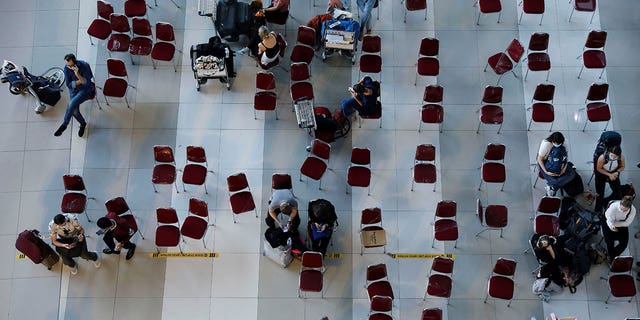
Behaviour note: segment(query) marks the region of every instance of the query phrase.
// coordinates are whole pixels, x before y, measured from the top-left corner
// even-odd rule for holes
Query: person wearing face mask
[[[595,178],[595,190],[597,194],[595,208],[596,213],[602,211],[603,203],[613,200],[617,200],[621,199],[621,187],[619,175],[625,168],[625,160],[623,154],[622,156],[620,146],[613,146],[599,156],[596,163]],[[606,182],[608,183],[612,192],[610,196],[605,199],[604,194]]]
[[[631,196],[625,196],[620,200],[611,202],[605,213],[606,219],[602,225],[602,232],[607,248],[609,262],[611,262],[615,257],[620,255],[627,247],[629,235],[628,226],[632,223],[636,213],[636,208],[632,205],[633,197]]]
[[[547,183],[546,192],[548,196],[555,196],[557,191],[574,178],[576,173],[574,169],[568,165],[568,144],[561,132],[554,132],[543,140],[540,145],[537,157],[537,161],[540,172]]]

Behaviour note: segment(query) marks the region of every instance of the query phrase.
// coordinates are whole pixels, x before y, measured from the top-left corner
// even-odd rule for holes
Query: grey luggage
[[[291,251],[291,245],[289,244],[285,246],[280,246],[273,248],[267,240],[263,238],[263,254],[271,260],[283,268],[285,268],[292,262],[293,258]]]

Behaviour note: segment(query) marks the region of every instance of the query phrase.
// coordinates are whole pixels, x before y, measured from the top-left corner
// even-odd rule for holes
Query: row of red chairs
[[[541,25],[545,11],[545,0],[523,0],[519,2],[519,6],[522,6],[522,11],[518,20],[519,25],[524,14],[541,14],[539,25]],[[477,0],[474,6],[478,5],[478,14],[477,23],[479,26],[480,14],[498,13],[498,18],[497,23],[500,23],[500,20],[502,8],[500,0]],[[596,0],[573,0],[573,4],[571,13],[567,21],[570,22],[573,15],[574,11],[587,12],[592,12],[592,16],[589,24],[591,24],[595,15],[596,7]]]

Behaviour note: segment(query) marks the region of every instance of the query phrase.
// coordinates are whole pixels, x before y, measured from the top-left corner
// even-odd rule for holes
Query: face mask
[[[614,161],[618,160],[618,157],[616,156],[610,155],[609,158],[610,160]]]
[[[555,147],[559,147],[563,144],[559,144],[553,143],[553,146]]]

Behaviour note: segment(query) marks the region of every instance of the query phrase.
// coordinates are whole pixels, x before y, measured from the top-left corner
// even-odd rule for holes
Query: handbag
[[[328,224],[324,230],[325,231],[320,231],[315,223],[313,223],[311,227],[312,231],[312,235],[314,240],[317,240],[322,238],[329,237],[330,235],[331,230]]]

